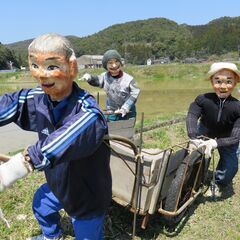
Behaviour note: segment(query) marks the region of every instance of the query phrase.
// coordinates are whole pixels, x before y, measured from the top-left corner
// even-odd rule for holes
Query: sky
[[[36,1],[24,0],[7,0],[1,1],[0,8],[0,43],[7,44],[34,38],[44,33],[51,32],[55,32],[65,36],[70,35],[74,35],[80,37],[91,35],[113,25],[139,20],[143,20],[151,18],[158,18],[162,17],[174,21],[179,24],[198,25],[203,25],[215,19],[226,16],[232,17],[236,17],[240,16],[240,0],[146,0],[119,0],[115,1],[107,0],[102,1],[98,0],[40,0]]]

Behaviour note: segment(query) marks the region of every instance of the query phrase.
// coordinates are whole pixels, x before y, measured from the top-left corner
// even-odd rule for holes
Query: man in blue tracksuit
[[[110,157],[110,151],[103,139],[108,132],[106,122],[94,98],[87,92],[78,87],[73,81],[77,74],[77,64],[75,55],[67,39],[55,33],[49,33],[38,37],[29,45],[29,64],[31,72],[38,82],[40,86],[34,89],[25,89],[12,93],[7,93],[0,97],[0,126],[13,122],[25,130],[38,132],[39,140],[24,151],[15,155],[7,162],[0,166],[0,192],[10,186],[18,179],[22,178],[35,169],[44,171],[47,183],[43,184],[36,192],[33,199],[33,212],[39,223],[43,234],[29,239],[61,239],[62,233],[59,223],[60,218],[59,210],[63,209],[71,216],[76,239],[81,240],[85,239],[94,240],[103,239],[103,229],[104,217],[111,200],[111,176],[109,163]]]

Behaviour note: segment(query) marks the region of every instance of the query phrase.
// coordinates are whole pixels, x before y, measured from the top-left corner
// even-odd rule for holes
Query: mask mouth
[[[109,71],[115,71],[119,70],[119,67],[115,68],[109,68]]]
[[[111,72],[116,72],[114,73],[119,72],[120,72],[120,67],[119,66],[117,67],[112,67],[108,68],[108,71]]]
[[[56,84],[54,83],[42,83],[41,86],[45,88],[50,88],[54,86]]]

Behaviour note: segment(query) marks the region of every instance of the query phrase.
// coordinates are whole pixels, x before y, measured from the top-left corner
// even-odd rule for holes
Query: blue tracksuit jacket
[[[107,126],[104,118],[94,98],[87,92],[81,89],[74,82],[72,93],[67,99],[68,103],[59,111],[57,123],[54,119],[53,110],[47,95],[39,87],[34,89],[24,89],[17,92],[6,94],[0,97],[0,127],[13,121],[24,130],[38,132],[39,140],[34,144],[27,148],[35,168],[39,170],[44,170],[47,182],[51,190],[63,205],[65,210],[70,216],[78,218],[89,218],[97,216],[105,212],[111,200],[111,176],[109,163],[110,157],[110,150],[103,141],[103,137],[107,132]]]

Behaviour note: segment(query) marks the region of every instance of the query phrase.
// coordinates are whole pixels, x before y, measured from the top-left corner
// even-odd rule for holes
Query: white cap
[[[237,75],[238,79],[237,77],[237,82],[239,82],[240,80],[240,73],[237,67],[234,63],[224,62],[217,62],[212,64],[208,73],[208,79],[211,79],[213,75],[221,70],[225,69],[229,70],[233,72]]]

